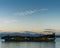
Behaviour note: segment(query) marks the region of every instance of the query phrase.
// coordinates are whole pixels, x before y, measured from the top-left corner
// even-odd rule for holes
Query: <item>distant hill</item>
[[[60,34],[56,34],[56,38],[57,36],[59,39],[60,35]]]
[[[16,33],[0,33],[0,37],[7,36],[7,35],[12,36],[17,36],[15,35],[22,36],[28,36],[33,37],[40,36],[42,34],[34,33],[18,33],[14,32]]]
[[[10,34],[5,32],[4,33],[0,33],[0,37],[2,37]]]
[[[42,36],[44,34],[32,33],[16,33],[18,32],[13,33],[9,33],[3,32],[5,33],[0,33],[0,37],[7,36],[7,35],[12,36],[17,36],[15,35],[22,36],[30,36],[31,37]],[[60,37],[60,34],[56,34],[56,37]]]

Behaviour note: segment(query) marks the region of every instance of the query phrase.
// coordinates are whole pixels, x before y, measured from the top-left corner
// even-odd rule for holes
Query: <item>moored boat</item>
[[[31,34],[30,35],[26,36],[27,33],[25,33],[25,36],[18,36],[17,34],[16,36],[9,36],[9,35],[2,37],[2,39],[4,39],[6,42],[23,42],[26,41],[26,42],[51,42],[51,41],[55,41],[55,33],[52,33],[52,34],[39,34],[38,36],[32,36],[32,35],[34,35],[33,33],[32,35]],[[30,35],[31,35],[31,36]]]

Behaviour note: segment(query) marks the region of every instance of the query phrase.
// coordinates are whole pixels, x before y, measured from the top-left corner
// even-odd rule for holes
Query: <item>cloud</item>
[[[2,22],[6,24],[13,23],[17,23],[19,21],[17,20],[6,20]]]
[[[44,9],[40,9],[40,11],[47,11],[49,9],[46,9],[42,8]]]
[[[18,25],[19,21],[14,19],[12,20],[0,20],[0,30],[5,30],[8,29],[6,30],[13,28],[18,28],[20,26]]]
[[[36,10],[27,10],[25,11],[14,13],[14,15],[19,16],[24,16],[32,14],[36,12]]]
[[[31,10],[27,10],[20,12],[14,13],[15,16],[25,16],[36,13],[36,12],[47,11],[49,9],[43,9],[45,8],[41,9],[37,9]]]
[[[5,26],[18,23],[20,21],[16,20],[0,20],[0,26]]]

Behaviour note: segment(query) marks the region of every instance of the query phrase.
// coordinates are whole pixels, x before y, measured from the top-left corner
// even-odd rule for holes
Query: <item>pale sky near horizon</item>
[[[60,30],[60,0],[0,0],[0,30],[3,31],[34,31],[38,32],[39,30],[39,32],[44,29],[53,29]]]

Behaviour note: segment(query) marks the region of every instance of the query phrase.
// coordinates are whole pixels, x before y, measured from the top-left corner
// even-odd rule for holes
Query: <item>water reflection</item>
[[[55,42],[1,42],[0,44],[1,48],[55,48]]]

